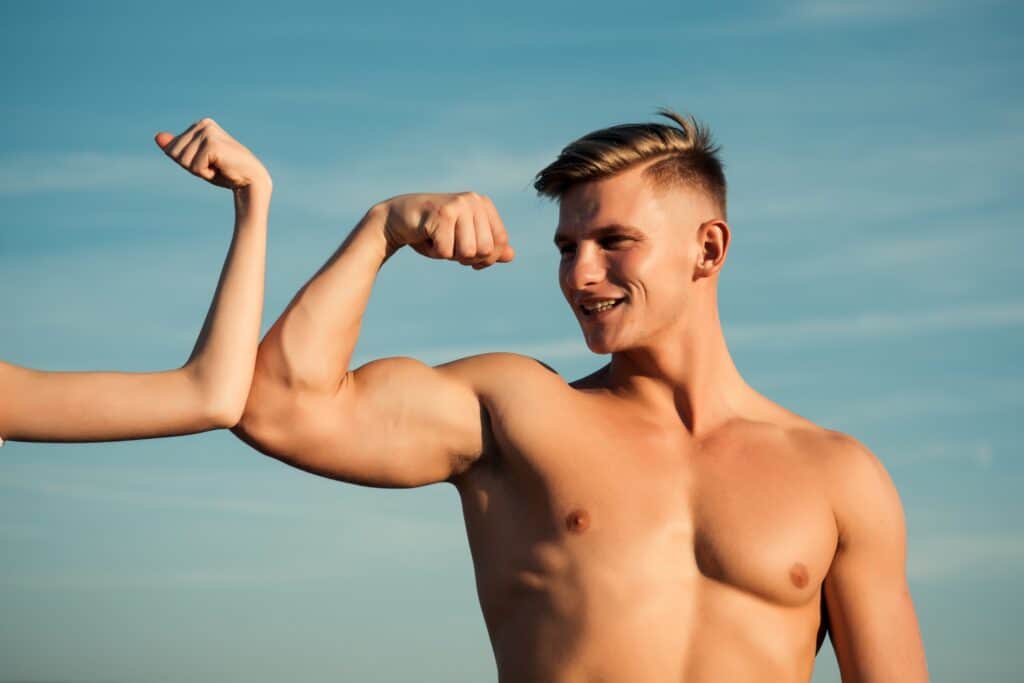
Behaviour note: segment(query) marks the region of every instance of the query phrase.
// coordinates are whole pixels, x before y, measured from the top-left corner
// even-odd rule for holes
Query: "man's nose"
[[[584,245],[579,246],[568,268],[566,276],[568,285],[571,289],[580,290],[603,281],[606,273],[606,265],[603,258],[595,250]]]

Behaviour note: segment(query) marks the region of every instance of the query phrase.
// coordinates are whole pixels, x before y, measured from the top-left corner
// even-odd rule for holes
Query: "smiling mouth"
[[[621,304],[626,299],[610,299],[593,303],[580,305],[580,309],[586,317],[594,317],[611,310]]]

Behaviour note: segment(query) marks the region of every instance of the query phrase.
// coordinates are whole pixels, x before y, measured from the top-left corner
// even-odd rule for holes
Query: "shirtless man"
[[[533,359],[503,352],[466,358],[432,368],[408,358],[385,358],[350,371],[349,364],[371,287],[382,264],[401,246],[478,268],[513,259],[504,227],[490,200],[475,194],[399,196],[372,207],[324,268],[303,288],[261,343],[251,394],[237,434],[272,457],[319,475],[373,487],[412,487],[447,481],[461,497],[480,601],[502,682],[645,681],[808,681],[827,625],[845,681],[926,681],[925,659],[905,576],[905,530],[898,495],[880,462],[854,438],[817,426],[767,399],[746,384],[731,360],[718,319],[716,289],[731,239],[725,211],[725,180],[707,131],[690,119],[667,113],[672,123],[620,126],[592,133],[569,145],[537,178],[536,188],[561,204],[555,242],[562,255],[558,281],[592,351],[612,355],[609,365],[570,384]]]

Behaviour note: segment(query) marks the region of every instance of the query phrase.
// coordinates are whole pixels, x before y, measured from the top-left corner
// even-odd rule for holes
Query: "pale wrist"
[[[247,212],[253,210],[265,210],[269,208],[273,187],[269,175],[265,180],[261,180],[236,189],[233,191],[236,209],[241,212]]]

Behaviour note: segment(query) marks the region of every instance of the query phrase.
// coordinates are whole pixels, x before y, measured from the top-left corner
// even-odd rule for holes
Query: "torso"
[[[836,549],[837,533],[820,456],[833,434],[768,402],[757,419],[736,419],[697,440],[680,424],[656,424],[608,393],[570,385],[541,369],[483,397],[490,428],[484,456],[458,480],[479,594],[502,681],[809,681],[821,622],[821,585]]]

